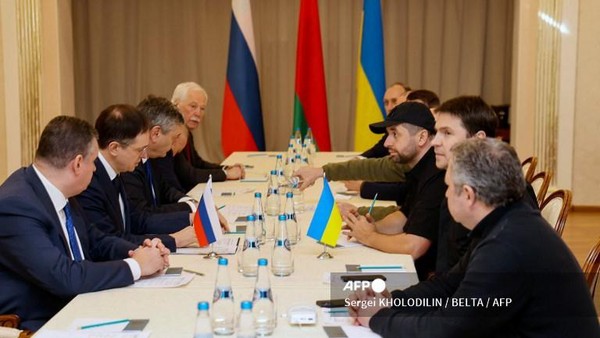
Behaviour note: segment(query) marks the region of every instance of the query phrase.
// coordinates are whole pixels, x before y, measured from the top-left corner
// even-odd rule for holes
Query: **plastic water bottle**
[[[265,210],[267,215],[266,220],[265,228],[266,236],[266,240],[273,240],[274,236],[274,230],[276,226],[277,215],[280,213],[280,203],[279,186],[277,178],[277,174],[275,170],[271,170],[268,189],[267,193],[266,206]]]
[[[268,263],[267,259],[262,258],[258,260],[258,272],[253,299],[253,309],[255,329],[257,335],[264,336],[272,334],[276,325],[276,311],[273,299],[267,268]]]
[[[277,276],[289,276],[293,271],[293,258],[287,231],[286,218],[285,214],[280,214],[278,220],[277,234],[272,255],[272,265],[271,269],[273,274]]]
[[[299,240],[299,230],[297,221],[294,207],[293,192],[286,192],[286,199],[285,204],[284,211],[286,218],[286,222],[289,239],[291,245],[295,245]]]
[[[277,154],[276,157],[276,162],[275,169],[277,172],[277,174],[279,186],[281,186],[285,185],[286,181],[286,179],[284,173],[283,159],[282,154]]]
[[[257,263],[260,253],[259,248],[259,244],[256,238],[254,226],[255,226],[255,219],[254,215],[247,216],[247,220],[245,236],[243,250],[241,253],[241,258],[239,261],[240,269],[244,276],[249,277],[256,276],[258,267]]]
[[[294,195],[295,211],[298,213],[302,213],[304,210],[304,196],[303,191],[300,190],[298,184],[295,184],[291,186]],[[295,157],[294,170],[295,171],[300,168],[301,158],[301,157],[298,153]]]
[[[213,298],[213,307],[211,321],[214,334],[219,335],[231,335],[234,331],[234,302],[232,289],[228,271],[228,260],[225,258],[219,258],[217,276]]]
[[[241,301],[241,311],[239,315],[238,322],[237,338],[252,338],[256,337],[254,325],[254,317],[252,309],[253,305],[251,301]]]
[[[197,310],[198,310],[197,314],[194,338],[212,338],[213,336],[211,326],[211,322],[209,312],[209,303],[205,301],[197,303]]]
[[[300,128],[297,128],[294,135],[294,147],[296,151],[297,155],[298,154],[301,152],[302,142],[303,144],[302,135]]]
[[[307,132],[304,139],[304,143],[302,144],[306,144],[307,147],[307,151],[309,155],[309,165],[313,165],[314,163],[314,158],[316,154],[316,146],[315,140],[313,136],[311,128],[308,128]]]
[[[265,218],[263,210],[262,201],[262,194],[259,192],[255,192],[254,197],[254,202],[252,212],[255,218],[255,238],[258,240],[259,244],[263,244],[265,241]]]
[[[290,154],[289,150],[288,152],[284,167],[284,177],[288,180],[292,176],[295,169],[294,162],[295,155],[293,152]]]
[[[302,166],[309,166],[311,163],[310,155],[308,152],[307,144],[306,143],[302,145],[301,156],[301,160]]]

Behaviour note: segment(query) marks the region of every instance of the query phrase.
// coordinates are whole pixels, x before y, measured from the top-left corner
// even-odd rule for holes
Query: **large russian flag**
[[[255,46],[251,12],[249,0],[232,0],[232,12],[229,47],[229,51],[222,119],[222,131],[221,136],[223,152],[226,157],[234,151],[250,151],[265,150],[265,143],[258,75],[257,71]]]
[[[306,235],[318,241],[331,247],[335,247],[342,228],[342,218],[339,210],[331,190],[328,180],[324,176],[323,183],[323,189],[318,203],[315,210],[314,214]]]
[[[222,236],[222,232],[212,194],[212,177],[210,177],[207,183],[203,194],[201,197],[198,207],[194,216],[193,225],[200,248],[206,246],[218,240]]]
[[[369,124],[380,121],[386,116],[382,100],[385,92],[385,68],[382,20],[380,0],[364,0],[361,27],[361,40],[357,73],[357,89],[355,129],[355,151],[363,151],[373,146],[382,136],[370,132]]]
[[[301,0],[300,9],[298,34],[297,49],[294,109],[294,121],[293,130],[300,129],[304,136],[309,126],[312,130],[316,144],[321,151],[331,151],[330,134],[329,130],[327,101],[321,39],[320,26],[317,0]]]

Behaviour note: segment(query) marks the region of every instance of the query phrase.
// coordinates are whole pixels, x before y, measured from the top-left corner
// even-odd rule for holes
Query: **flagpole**
[[[202,257],[205,259],[217,259],[222,257],[218,254],[218,253],[214,251],[214,248],[213,243],[210,243],[209,247],[211,251],[204,256]]]
[[[328,251],[327,253],[327,245],[325,244],[323,244],[323,252],[318,255],[317,258],[321,260],[330,259],[334,258],[333,257]]]

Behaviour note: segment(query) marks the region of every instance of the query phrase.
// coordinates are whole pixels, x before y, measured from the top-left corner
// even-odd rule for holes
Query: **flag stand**
[[[210,246],[210,252],[203,256],[204,259],[217,259],[222,257],[217,253],[215,252],[213,247],[213,243],[211,243]]]
[[[334,258],[333,257],[328,251],[327,253],[327,246],[325,243],[323,246],[323,252],[318,255],[317,258],[321,260],[330,259]]]

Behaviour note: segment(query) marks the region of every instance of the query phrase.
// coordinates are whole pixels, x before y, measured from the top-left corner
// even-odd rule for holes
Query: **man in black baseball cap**
[[[370,124],[369,127],[373,133],[382,134],[386,132],[386,128],[394,126],[398,124],[405,123],[420,127],[430,132],[431,135],[435,134],[435,120],[428,107],[418,102],[405,102],[395,107],[385,119],[384,121]]]
[[[364,244],[385,252],[409,254],[413,257],[419,278],[423,280],[434,270],[435,264],[440,206],[445,194],[444,171],[437,168],[435,164],[435,155],[431,144],[435,131],[435,121],[428,107],[418,102],[405,102],[395,107],[385,120],[370,125],[370,129],[376,133],[389,132],[384,144],[395,162],[405,164],[410,168],[406,175],[406,198],[399,211],[394,212],[379,221],[374,222],[370,215],[362,216],[351,213],[343,215],[349,229],[348,234]]]

